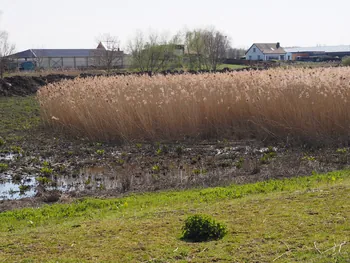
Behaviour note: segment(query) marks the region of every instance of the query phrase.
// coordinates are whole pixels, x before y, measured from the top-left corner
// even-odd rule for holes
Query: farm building
[[[320,58],[324,57],[337,58],[342,58],[346,56],[350,56],[350,45],[340,45],[338,46],[328,46],[306,47],[302,47],[284,48],[287,53],[287,56],[291,57],[293,61],[294,60],[298,60],[303,58],[314,57],[318,57]]]
[[[111,64],[114,67],[123,67],[124,52],[119,50],[113,51],[106,50],[104,46],[100,43],[96,49],[30,49],[20,52],[11,55],[10,57],[14,63],[16,63],[18,67],[24,62],[29,61],[33,62],[37,67],[45,69],[66,68],[77,68],[100,67],[106,66],[106,61],[112,59],[113,60]]]
[[[286,60],[291,58],[286,57],[286,52],[280,45],[280,43],[254,43],[248,50],[246,53],[246,59],[249,60],[256,60],[260,61],[260,60],[264,61],[271,60]]]

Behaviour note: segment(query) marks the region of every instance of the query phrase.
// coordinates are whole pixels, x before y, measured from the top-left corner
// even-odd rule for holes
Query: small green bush
[[[235,166],[237,169],[241,169],[243,166],[244,162],[244,158],[242,157],[238,158],[240,159],[235,163]]]
[[[155,172],[159,172],[160,170],[160,166],[159,165],[155,165],[152,167],[152,171]]]
[[[345,154],[347,153],[347,149],[345,148],[338,148],[336,151],[336,153]]]
[[[19,186],[20,194],[23,194],[30,189],[30,186],[28,185],[21,185]]]
[[[53,172],[53,169],[45,166],[43,167],[42,167],[40,171],[42,175],[46,176],[50,176]]]
[[[23,152],[22,148],[18,146],[11,146],[11,150],[13,153],[20,154]]]
[[[348,55],[346,58],[345,56],[342,60],[342,64],[345,66],[350,66],[350,58]]]
[[[177,146],[175,150],[175,152],[179,155],[181,155],[183,152],[183,147],[181,146]]]
[[[267,164],[274,158],[275,158],[277,154],[274,152],[268,152],[270,153],[266,153],[263,155],[264,156],[260,158],[260,162],[263,164]]]
[[[4,172],[8,170],[8,164],[4,163],[0,163],[0,172]]]
[[[51,180],[46,177],[38,176],[40,177],[36,177],[37,182],[41,183],[42,184],[48,184],[53,181],[51,181]]]
[[[103,155],[105,152],[105,150],[101,149],[103,150],[96,150],[96,153],[99,155]]]
[[[182,239],[194,242],[200,242],[212,240],[217,240],[223,238],[227,233],[227,228],[224,224],[218,223],[213,219],[205,215],[194,215],[187,218],[184,225],[183,230],[183,235]]]

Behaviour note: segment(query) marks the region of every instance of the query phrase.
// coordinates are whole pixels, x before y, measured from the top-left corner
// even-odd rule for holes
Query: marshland
[[[253,261],[347,262],[349,255],[349,170],[349,129],[350,69],[346,67],[311,69],[300,68],[218,73],[142,76],[102,76],[64,80],[41,87],[34,96],[0,98],[0,189],[1,249],[4,253],[0,260],[27,258],[28,262],[59,260],[74,262],[89,262],[94,258],[110,262],[117,257],[123,262],[156,262]],[[182,220],[194,213],[210,214],[228,225],[228,234],[223,240],[206,243],[186,243],[180,239]],[[104,243],[107,254],[91,244]],[[26,248],[25,257],[16,247]],[[124,247],[113,252],[113,247]]]

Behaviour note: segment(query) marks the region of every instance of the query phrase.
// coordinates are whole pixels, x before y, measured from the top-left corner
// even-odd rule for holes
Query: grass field
[[[39,112],[39,105],[35,97],[31,96],[32,97],[0,97],[0,125],[1,129],[0,132],[0,136],[6,137],[15,135],[15,133],[24,133],[30,129],[36,126],[41,122]]]
[[[234,69],[241,69],[246,68],[249,66],[242,65],[226,64],[222,64],[218,66],[218,70],[221,70],[225,68]]]
[[[317,263],[342,262],[349,262],[350,258],[350,170],[326,174],[238,186],[234,185],[225,188],[199,189],[181,192],[168,192],[134,195],[118,199],[90,199],[78,200],[70,204],[59,204],[37,208],[9,211],[0,214],[0,262],[313,262]],[[227,224],[229,232],[223,240],[201,243],[191,243],[180,240],[182,226],[187,216],[199,213],[209,214],[220,222]]]

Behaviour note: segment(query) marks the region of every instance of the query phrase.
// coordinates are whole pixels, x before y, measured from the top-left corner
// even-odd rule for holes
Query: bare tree
[[[199,69],[216,70],[218,66],[222,63],[226,56],[227,51],[230,46],[229,39],[221,32],[213,28],[211,29],[199,29],[187,32],[185,39],[186,52],[191,65],[189,66],[193,67],[193,65]]]
[[[112,36],[109,34],[105,34],[98,38],[98,46],[93,55],[95,61],[95,65],[105,67],[108,73],[109,74],[112,68],[116,67],[117,66],[121,66],[123,63],[123,58],[124,54],[120,49],[120,43],[117,37]]]
[[[218,31],[214,29],[210,30],[206,30],[203,35],[203,39],[205,51],[207,66],[207,68],[211,69],[215,71],[216,70],[218,65],[221,64],[226,57],[226,52],[228,49],[230,45],[229,44],[228,38],[224,34],[219,31]]]
[[[227,58],[232,59],[239,59],[245,55],[246,50],[241,48],[229,48],[227,51]]]
[[[164,36],[162,37],[155,33],[151,34],[146,38],[144,36],[142,32],[138,32],[133,39],[129,41],[128,48],[132,58],[132,63],[133,67],[139,70],[144,71],[158,72],[158,71],[175,67],[179,66],[181,63],[181,58],[183,54],[183,50],[182,45],[178,44],[179,40],[175,35],[171,40],[167,40]]]
[[[0,76],[1,80],[3,78],[3,74],[10,59],[9,60],[9,56],[13,53],[15,49],[15,45],[9,43],[8,40],[8,36],[7,32],[3,31],[0,31]]]
[[[195,31],[190,31],[186,32],[185,37],[185,45],[187,58],[190,70],[191,69],[202,69],[203,65],[204,45],[203,39],[202,36],[202,31],[200,30],[193,30]]]

